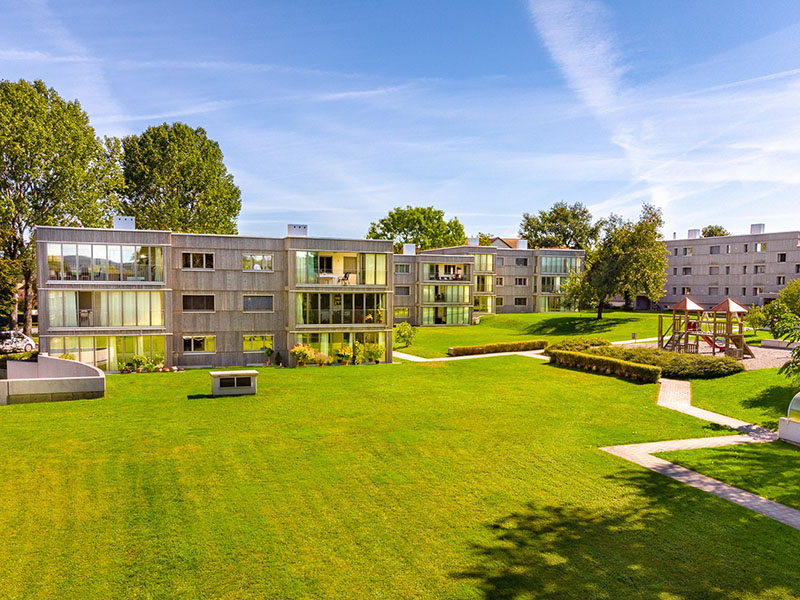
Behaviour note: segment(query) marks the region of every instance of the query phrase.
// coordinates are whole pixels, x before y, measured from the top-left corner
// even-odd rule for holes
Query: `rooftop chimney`
[[[751,224],[750,233],[751,235],[755,235],[764,234],[765,232],[765,224]]]
[[[136,230],[135,221],[135,217],[131,216],[114,215],[113,220],[113,229],[130,230]]]
[[[288,237],[307,237],[307,232],[308,226],[305,224],[288,224]]]
[[[414,243],[409,243],[407,244],[403,244],[403,250],[402,254],[405,255],[415,255],[416,251],[416,247]]]
[[[689,230],[688,231],[688,239],[696,239],[700,237],[701,231],[700,229],[691,229]]]
[[[479,238],[477,237],[468,237],[467,244],[467,245],[472,246],[478,246],[479,244]]]
[[[677,232],[673,232],[673,240],[676,240],[677,238]]]
[[[518,248],[521,249],[528,249],[528,240],[524,239],[519,239],[518,242]]]

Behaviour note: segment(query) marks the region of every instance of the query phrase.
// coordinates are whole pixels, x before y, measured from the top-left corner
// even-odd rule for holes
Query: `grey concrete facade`
[[[715,305],[728,297],[745,306],[768,304],[790,280],[800,277],[800,231],[700,238],[695,230],[691,236],[681,240],[673,239],[666,242],[669,258],[665,294],[658,303],[658,308],[664,308],[688,296],[702,305]],[[758,231],[760,226],[753,226],[753,231]]]

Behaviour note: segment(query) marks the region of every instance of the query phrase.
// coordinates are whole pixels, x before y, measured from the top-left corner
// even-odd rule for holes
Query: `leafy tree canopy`
[[[584,272],[573,273],[562,288],[569,299],[581,307],[595,305],[597,309],[597,318],[601,319],[604,304],[617,294],[634,296],[643,292],[653,303],[663,296],[668,262],[665,244],[659,230],[664,225],[660,209],[650,205],[644,205],[638,222],[627,221],[615,214],[603,222],[599,240],[596,246],[586,251]]]
[[[719,225],[708,225],[702,229],[702,237],[716,237],[729,236],[730,234],[728,230],[723,227]]]
[[[592,224],[592,216],[588,209],[581,203],[569,205],[564,202],[556,202],[549,211],[541,211],[536,215],[524,213],[520,227],[519,234],[523,239],[527,239],[531,248],[548,248],[557,247],[577,249],[590,249],[597,239],[603,222]]]
[[[493,237],[497,237],[492,234],[479,232],[478,234],[479,246],[491,246]]]
[[[114,190],[120,186],[122,181],[117,160],[118,147],[113,140],[100,141],[97,137],[78,101],[67,102],[41,81],[21,81],[0,81],[0,203],[0,254],[13,265],[23,284],[26,334],[30,332],[35,268],[33,230],[38,225],[84,226],[90,227],[107,225],[115,205]],[[12,310],[12,326],[16,324],[16,310]]]
[[[182,232],[232,234],[237,233],[236,221],[241,208],[240,191],[223,162],[223,154],[217,142],[209,139],[202,128],[193,129],[184,123],[164,124],[149,128],[140,135],[127,136],[122,141],[124,156],[122,161],[125,185],[121,201],[120,214],[135,216],[137,228],[166,229]]]
[[[433,207],[417,207],[407,206],[406,208],[398,207],[390,211],[387,216],[376,222],[371,223],[366,239],[378,239],[393,240],[395,252],[400,252],[404,243],[414,243],[419,250],[450,246],[456,246],[464,244],[466,238],[463,226],[455,216],[450,221],[445,221],[444,212]]]

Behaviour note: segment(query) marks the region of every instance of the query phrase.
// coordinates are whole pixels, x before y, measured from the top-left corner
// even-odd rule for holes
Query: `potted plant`
[[[373,363],[378,363],[384,355],[384,348],[380,344],[374,343],[367,343],[364,348],[364,357],[365,361]]]
[[[325,354],[321,352],[315,352],[313,358],[314,363],[320,366],[325,366],[331,364],[332,359]]]
[[[277,368],[282,366],[282,357],[280,352],[276,352],[275,355],[274,364]]]
[[[274,348],[268,347],[264,349],[264,353],[265,357],[266,365],[270,365],[271,356],[273,355],[273,349]]]
[[[365,355],[365,349],[364,344],[356,341],[355,346],[353,361],[354,365],[360,365],[364,361]]]
[[[291,357],[294,358],[298,366],[303,366],[307,363],[313,362],[315,353],[313,349],[307,344],[296,344],[289,352]]]
[[[341,346],[336,352],[337,358],[341,364],[346,365],[350,364],[353,359],[353,350],[351,346]]]

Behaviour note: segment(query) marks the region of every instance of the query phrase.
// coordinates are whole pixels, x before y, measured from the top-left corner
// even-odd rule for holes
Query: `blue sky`
[[[286,222],[309,223],[311,235],[362,237],[371,222],[398,205],[433,205],[460,219],[469,233],[515,236],[522,213],[547,208],[555,201],[584,202],[598,218],[612,211],[634,218],[644,200],[664,208],[667,238],[713,222],[743,234],[752,222],[765,222],[769,232],[800,227],[800,1],[673,1],[665,2],[575,0],[472,2],[467,1],[105,2],[0,1],[0,78],[42,79],[64,97],[81,101],[99,135],[137,134],[151,124],[179,121],[202,127],[220,144],[228,167],[242,191],[241,234],[284,235]]]

